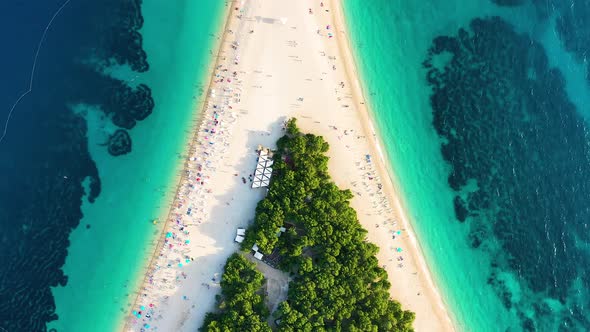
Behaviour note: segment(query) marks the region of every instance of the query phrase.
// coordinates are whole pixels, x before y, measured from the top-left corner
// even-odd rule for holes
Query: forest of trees
[[[249,250],[255,242],[263,253],[269,254],[276,250],[281,254],[281,269],[292,274],[287,298],[273,315],[277,320],[279,331],[413,331],[414,313],[402,310],[400,303],[389,298],[389,284],[385,270],[379,267],[375,255],[379,248],[366,241],[366,231],[361,226],[349,202],[353,196],[350,190],[340,190],[332,181],[328,173],[326,153],[329,147],[321,136],[300,133],[295,120],[290,119],[287,126],[287,134],[277,141],[273,176],[267,196],[258,204],[253,225],[247,230],[243,250]],[[231,326],[220,324],[220,329],[207,329],[207,331],[235,331]],[[277,237],[278,228],[288,226],[286,232]],[[221,323],[227,311],[216,316]],[[266,316],[261,316],[257,321],[264,321]]]
[[[250,262],[237,252],[231,256],[227,260],[221,282],[222,293],[218,298],[218,309],[216,313],[207,313],[204,324],[201,330],[211,332],[234,331],[250,331],[255,332],[272,331],[266,322],[266,318],[270,315],[264,304],[264,298],[261,294],[261,287],[264,282],[264,277],[256,268],[254,263]]]

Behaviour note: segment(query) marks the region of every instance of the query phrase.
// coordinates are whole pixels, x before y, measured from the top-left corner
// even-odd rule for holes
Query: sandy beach
[[[392,285],[391,296],[416,314],[415,327],[416,331],[452,331],[454,326],[429,272],[394,185],[394,174],[383,161],[376,132],[372,125],[346,35],[347,31],[338,1],[245,0],[232,2],[221,39],[220,46],[207,96],[200,114],[200,124],[186,151],[189,156],[162,235],[123,330],[128,331],[197,331],[206,313],[214,309],[215,297],[220,291],[219,283],[225,260],[240,247],[233,241],[237,227],[247,227],[253,218],[256,204],[264,197],[266,189],[251,189],[250,177],[256,166],[256,149],[259,145],[274,147],[277,139],[283,135],[282,124],[287,119],[295,116],[302,131],[324,136],[330,145],[330,174],[339,187],[351,189],[355,194],[352,203],[364,228],[368,230],[368,240],[381,248],[377,258],[387,271]]]

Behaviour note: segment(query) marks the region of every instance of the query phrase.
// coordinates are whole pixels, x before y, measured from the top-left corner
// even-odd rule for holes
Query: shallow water
[[[95,331],[111,330],[132,309],[127,305],[134,300],[134,293],[139,285],[135,283],[148,256],[153,253],[152,244],[161,227],[151,222],[167,212],[167,197],[176,188],[174,178],[183,162],[182,151],[196,117],[202,89],[209,79],[206,73],[223,9],[223,3],[196,3],[192,1],[178,1],[172,6],[161,1],[145,0],[141,8],[145,23],[141,31],[150,66],[150,70],[138,76],[124,68],[114,68],[113,75],[137,84],[144,83],[151,88],[155,106],[153,114],[131,133],[134,153],[114,159],[99,146],[108,126],[90,112],[88,117],[90,152],[102,176],[102,193],[94,204],[84,204],[83,209],[85,216],[81,223],[92,223],[92,232],[79,228],[72,233],[70,251],[64,270],[71,280],[69,287],[54,290],[58,306],[57,313],[63,318],[55,324],[59,331],[77,331],[88,325],[87,317],[98,310],[104,313],[99,320],[103,324],[92,323]],[[91,302],[80,288],[90,294]],[[92,261],[92,268],[83,268]]]
[[[581,1],[573,1],[572,6],[540,1],[516,1],[518,5],[501,7],[490,1],[349,1],[344,5],[358,66],[362,74],[365,92],[418,236],[436,280],[461,329],[481,331],[510,330],[588,330],[587,307],[590,298],[585,290],[588,286],[587,261],[588,180],[590,176],[587,102],[589,94],[584,54],[588,36],[583,24],[590,12]]]

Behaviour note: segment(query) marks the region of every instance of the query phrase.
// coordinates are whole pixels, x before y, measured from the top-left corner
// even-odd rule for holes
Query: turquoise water
[[[390,162],[429,266],[459,329],[469,331],[588,330],[587,309],[589,300],[585,289],[588,281],[586,273],[588,238],[584,229],[587,204],[579,196],[587,197],[585,189],[576,186],[589,180],[586,170],[588,151],[587,125],[581,118],[588,118],[587,102],[590,95],[585,64],[576,53],[567,50],[562,39],[587,41],[584,29],[568,26],[562,36],[556,32],[556,18],[563,17],[568,9],[551,3],[535,6],[527,1],[516,1],[514,7],[499,7],[489,0],[461,1],[346,0],[344,7],[355,58],[363,79],[363,88]],[[512,51],[502,49],[514,41],[504,39],[495,29],[489,36],[477,35],[469,43],[456,38],[468,50],[470,43],[481,41],[485,52],[473,51],[474,55],[451,63],[452,53],[428,53],[436,36],[456,37],[460,28],[470,31],[471,20],[497,15],[512,25],[503,36],[523,34],[529,45],[520,52],[531,58],[545,52],[549,68],[554,66],[564,79],[564,86],[549,84],[544,72],[528,72],[528,80],[513,88],[523,94],[503,92],[507,97],[494,95],[492,86],[505,84],[504,76],[520,80],[520,69],[529,63],[525,60],[501,58]],[[446,91],[449,101],[434,119],[430,96],[438,90]],[[523,99],[530,103],[549,94],[551,107],[535,106],[517,115],[507,111],[521,107]],[[429,84],[424,62],[429,59],[432,67],[458,76],[452,81],[447,74],[436,76],[440,85]],[[502,102],[493,102],[486,113],[470,112],[487,93]],[[460,222],[453,200],[470,203],[465,222]],[[522,150],[517,152],[496,151],[513,144]],[[490,68],[497,69],[498,76],[478,74]],[[461,83],[482,75],[492,83],[475,80],[471,83]],[[536,54],[532,51],[532,39],[542,46]],[[441,152],[441,145],[452,147],[446,157]],[[503,165],[510,165],[513,175],[503,172]],[[495,65],[493,57],[486,58],[486,53],[493,53],[500,65]],[[578,1],[573,1],[585,11],[587,6]],[[469,140],[458,139],[466,131]],[[502,147],[493,146],[506,138]],[[560,143],[550,142],[548,137],[554,138]],[[480,68],[471,72],[464,68]],[[472,92],[475,99],[467,99]]]
[[[464,287],[458,285],[471,284],[471,280],[485,278],[484,263],[464,271],[464,261],[478,262],[479,258],[457,234],[461,234],[460,224],[453,222],[455,218],[453,208],[448,202],[452,201],[452,193],[446,182],[448,167],[440,154],[439,139],[433,127],[428,96],[430,91],[426,85],[421,63],[432,39],[440,33],[453,31],[479,13],[481,9],[473,2],[472,9],[465,3],[461,11],[457,10],[459,4],[452,1],[439,5],[426,1],[417,2],[397,1],[390,6],[386,1],[377,1],[370,5],[360,1],[346,1],[344,7],[357,64],[363,78],[363,86],[384,145],[384,150],[393,167],[414,227],[430,267],[444,294],[444,300],[449,303],[459,325],[477,330],[474,320],[469,315],[470,299],[479,298],[495,299],[491,289]],[[387,14],[374,15],[379,8],[387,9]],[[375,24],[362,24],[372,20]],[[480,312],[487,316],[491,313]]]
[[[146,73],[137,74],[124,67],[115,67],[105,70],[111,75],[134,84],[144,83],[151,88],[155,106],[152,115],[130,133],[133,143],[133,152],[113,159],[101,145],[115,129],[111,123],[90,107],[83,105],[72,105],[72,109],[84,116],[88,123],[88,141],[90,154],[97,165],[102,182],[102,192],[92,205],[84,199],[83,208],[84,217],[79,227],[72,232],[64,272],[69,278],[67,286],[53,288],[59,320],[47,325],[60,331],[113,331],[127,313],[129,302],[134,300],[137,279],[142,277],[142,269],[147,257],[153,253],[152,243],[161,228],[152,224],[152,220],[167,212],[165,197],[174,190],[174,179],[183,161],[181,155],[198,111],[201,90],[209,80],[207,72],[224,12],[224,1],[197,1],[183,0],[171,2],[156,0],[144,0],[141,9],[145,21],[141,33],[150,68]]]

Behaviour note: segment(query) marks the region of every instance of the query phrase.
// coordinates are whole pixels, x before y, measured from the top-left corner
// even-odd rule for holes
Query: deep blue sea
[[[469,331],[590,331],[590,116],[590,71],[587,60],[590,50],[590,1],[582,0],[436,0],[416,1],[394,0],[346,0],[344,4],[357,62],[374,117],[419,241],[442,294],[460,330]]]
[[[7,130],[0,145],[0,327],[8,331],[43,331],[47,321],[56,319],[55,305],[50,286],[65,285],[68,279],[60,269],[64,264],[69,234],[79,223],[82,216],[81,204],[84,191],[81,182],[88,177],[89,191],[88,200],[92,202],[100,193],[101,189],[98,171],[88,152],[85,121],[71,112],[67,105],[71,103],[83,102],[101,105],[104,113],[119,114],[126,127],[131,128],[131,122],[149,114],[153,106],[148,88],[133,90],[123,82],[105,76],[82,62],[93,54],[104,61],[114,59],[122,64],[127,64],[139,71],[145,71],[148,66],[140,44],[133,42],[142,19],[135,3],[130,0],[125,7],[118,1],[74,1],[51,0],[47,1],[1,1],[0,37],[3,45],[1,66],[0,113],[2,128]],[[113,141],[105,147],[115,152],[127,149],[124,141]],[[118,101],[131,97],[126,108]],[[112,18],[108,25],[104,17]],[[122,139],[126,132],[121,132]]]

